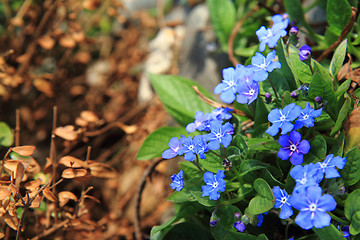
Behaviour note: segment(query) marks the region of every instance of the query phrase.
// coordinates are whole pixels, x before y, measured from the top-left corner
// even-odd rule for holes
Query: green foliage
[[[330,226],[322,228],[313,228],[314,231],[319,238],[321,240],[326,240],[330,239],[335,240],[343,240],[344,238],[341,233],[337,230],[335,226],[331,224]]]
[[[212,97],[205,89],[195,82],[185,78],[177,76],[164,75],[160,75],[150,74],[151,82],[162,103],[163,103],[168,112],[172,115],[177,122],[183,126],[185,126],[189,123],[192,122],[196,111],[210,112],[213,108],[207,104],[202,101],[198,96],[192,87],[193,86],[197,86],[202,93],[207,97]]]
[[[257,195],[250,201],[248,209],[251,214],[256,215],[261,214],[268,211],[274,206],[275,202],[275,198],[272,191],[270,187],[266,181],[260,178],[259,178],[255,180],[254,184],[254,188],[257,193]]]
[[[327,3],[326,14],[327,12],[327,18],[330,28],[331,29],[339,36],[346,25],[349,23],[351,15],[351,7],[348,1],[346,0],[339,0],[335,1],[331,0],[328,0]]]
[[[12,145],[13,143],[13,135],[12,131],[9,126],[5,123],[4,122],[0,122],[0,146],[8,147]]]
[[[356,184],[360,179],[360,160],[359,162],[360,156],[360,150],[356,147],[346,153],[345,157],[347,158],[347,162],[344,169],[341,171],[341,175],[344,182],[347,186],[350,186]]]

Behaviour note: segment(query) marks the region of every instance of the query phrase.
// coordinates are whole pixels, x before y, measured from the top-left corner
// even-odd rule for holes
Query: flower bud
[[[299,95],[296,90],[294,92],[293,90],[290,94],[291,98],[296,99],[297,99]]]
[[[234,227],[240,232],[244,232],[246,228],[245,224],[243,222],[239,221],[238,221],[234,223]]]
[[[210,221],[210,226],[213,227],[216,225],[217,221],[216,219]]]
[[[241,215],[242,214],[238,212],[234,214],[234,218],[239,219]]]
[[[265,95],[265,100],[266,104],[268,104],[272,102],[272,97],[271,93],[266,92]]]
[[[290,34],[294,35],[295,36],[298,34],[299,30],[296,26],[292,26],[290,29]]]
[[[322,101],[322,97],[320,96],[316,96],[315,99],[316,103],[317,101],[318,103]]]
[[[305,61],[305,60],[309,59],[309,58],[311,55],[312,50],[311,47],[307,46],[309,45],[305,45],[300,48],[299,56],[301,61]]]

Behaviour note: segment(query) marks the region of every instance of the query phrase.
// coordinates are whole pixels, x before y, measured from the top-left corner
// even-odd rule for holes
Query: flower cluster
[[[295,222],[302,228],[307,230],[313,227],[320,228],[330,225],[331,218],[327,211],[331,211],[335,209],[337,204],[333,196],[329,194],[322,194],[322,189],[319,184],[324,178],[329,178],[340,177],[340,175],[336,168],[343,169],[346,163],[346,158],[341,158],[340,156],[334,157],[334,154],[329,154],[323,162],[315,164],[311,163],[304,166],[298,165],[293,168],[290,172],[290,176],[296,181],[296,185],[293,191],[292,196],[288,195],[286,191],[277,186],[272,189],[276,200],[275,208],[280,208],[281,211],[279,216],[282,220],[290,217],[294,214],[292,208],[299,210],[299,213],[295,219]]]

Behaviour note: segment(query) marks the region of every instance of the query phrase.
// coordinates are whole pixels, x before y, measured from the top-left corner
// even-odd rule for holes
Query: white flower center
[[[323,162],[325,163],[319,163],[321,168],[323,168],[323,169],[327,167],[327,163]]]
[[[300,180],[300,182],[303,186],[307,181],[306,178],[304,176],[304,178]]]
[[[252,89],[249,91],[249,95],[254,95],[255,91],[256,90]]]
[[[218,182],[214,182],[212,186],[215,188],[218,186]]]
[[[282,204],[286,203],[287,199],[286,195],[285,197],[284,195],[280,200],[280,201]]]
[[[310,117],[306,114],[307,115],[304,115],[303,119],[306,120]]]
[[[290,149],[293,153],[294,150],[295,152],[297,148],[296,145],[292,144],[291,146],[290,144]]]
[[[284,121],[286,118],[283,114],[282,116],[281,114],[280,121]]]
[[[311,203],[309,207],[309,210],[313,212],[316,211],[317,207],[315,203]]]
[[[194,146],[192,145],[191,144],[188,148],[190,151],[194,149]]]
[[[217,133],[215,136],[218,138],[222,137],[221,136],[221,133]]]

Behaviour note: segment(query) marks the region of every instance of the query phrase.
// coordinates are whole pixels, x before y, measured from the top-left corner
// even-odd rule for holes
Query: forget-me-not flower
[[[304,45],[300,48],[299,57],[301,61],[303,61],[308,60],[311,55],[312,50],[310,46],[306,45]]]
[[[195,157],[195,152],[196,154],[195,148],[196,146],[193,140],[190,136],[185,138],[186,137],[182,136],[181,137],[180,141],[181,145],[180,149],[178,153],[180,155],[186,154],[184,155],[184,159],[190,161],[194,161]]]
[[[312,163],[311,163],[304,166],[300,165],[296,165],[295,167],[291,169],[290,174],[291,177],[296,181],[296,185],[293,191],[293,193],[300,193],[304,192],[305,189],[310,186],[316,186],[320,183],[323,178],[323,174],[321,173],[316,165]]]
[[[209,142],[207,147],[211,150],[216,150],[220,149],[220,144],[222,144],[225,148],[229,146],[232,139],[233,129],[232,125],[228,122],[223,125],[222,126],[222,121],[214,120],[210,122],[210,128],[211,132],[207,135]]]
[[[314,118],[319,117],[322,113],[322,108],[315,110],[312,107],[309,103],[308,101],[304,109],[302,109],[300,114],[294,125],[294,130],[298,129],[304,126],[308,128],[314,126]]]
[[[295,120],[299,115],[301,111],[301,107],[296,105],[295,103],[292,103],[286,106],[285,106],[283,110],[275,109],[271,110],[268,116],[268,120],[273,124],[266,131],[269,135],[274,136],[279,132],[279,128],[283,129],[282,130],[281,134],[285,134],[289,132],[293,129],[293,125],[291,121]]]
[[[203,114],[205,113],[198,111],[195,114],[195,120],[193,123],[189,123],[186,127],[186,129],[189,133],[193,132],[197,130],[202,131],[208,131],[209,129],[210,114],[208,113]]]
[[[210,201],[211,200],[217,200],[221,197],[219,192],[224,192],[225,190],[226,184],[226,180],[224,180],[225,176],[224,171],[220,170],[218,170],[215,176],[212,172],[205,172],[203,178],[206,184],[206,185],[201,187],[203,194],[202,192],[202,197],[209,196]]]
[[[276,56],[276,52],[274,49],[273,51],[268,53],[266,57],[260,53],[255,53],[255,56],[252,57],[251,62],[251,67],[254,72],[254,80],[260,82],[258,81],[263,81],[267,79],[268,77],[268,72],[272,72],[275,68],[281,68],[281,63],[277,61],[274,61],[274,60]]]
[[[276,201],[274,208],[280,208],[281,211],[279,216],[281,219],[285,219],[290,217],[294,214],[293,213],[292,207],[289,201],[291,200],[292,196],[289,196],[287,192],[286,191],[281,189],[279,186],[275,186],[272,190],[274,194]]]
[[[236,97],[236,101],[243,104],[247,103],[249,105],[255,100],[257,99],[259,91],[259,84],[255,81],[251,81],[240,81],[239,85],[238,83],[238,88],[237,90],[238,94]]]
[[[216,120],[227,120],[232,118],[232,114],[228,112],[232,111],[233,110],[227,107],[225,108],[217,108],[212,111],[211,111],[210,115],[211,119]]]
[[[323,162],[318,162],[317,165],[320,170],[324,175],[325,173],[325,178],[331,178],[342,177],[336,169],[336,167],[340,169],[342,169],[344,168],[347,161],[346,157],[344,158],[343,158],[339,156],[334,157],[334,154],[331,154],[327,156]]]
[[[318,228],[322,228],[330,225],[331,218],[327,211],[331,211],[335,209],[337,204],[333,196],[326,194],[322,195],[322,188],[318,186],[311,186],[305,189],[304,194],[294,195],[291,201],[292,206],[300,211],[296,218],[295,217],[295,222],[302,228],[307,230],[313,227]]]
[[[193,142],[195,145],[195,153],[199,155],[201,159],[206,159],[205,151],[206,152],[208,152],[207,142],[206,144],[207,139],[206,135],[198,135],[193,138]]]
[[[280,136],[278,142],[284,148],[280,148],[277,155],[283,160],[287,160],[290,156],[290,162],[294,165],[302,164],[304,156],[304,154],[308,153],[310,149],[310,143],[306,140],[302,140],[301,142],[301,135],[299,132],[295,131],[291,131],[288,135],[284,135]]]
[[[227,68],[223,69],[223,78],[222,83],[220,83],[215,87],[214,92],[216,94],[220,94],[221,92],[220,98],[223,102],[228,103],[232,103],[235,99],[238,81],[238,77],[240,70],[241,72],[242,65],[238,64],[235,69],[232,67]]]
[[[170,149],[165,150],[162,154],[162,158],[166,159],[170,159],[175,157],[176,156],[177,156],[181,146],[179,139],[176,137],[172,137],[174,138],[171,138],[168,145],[169,145]]]
[[[285,19],[279,14],[272,16],[273,25],[272,27],[268,29],[263,26],[258,30],[257,29],[256,34],[260,42],[259,49],[260,53],[264,51],[266,47],[266,43],[269,47],[270,48],[274,48],[280,38],[280,37],[284,37],[287,33],[285,29],[286,29],[289,23],[289,19],[287,18]]]
[[[242,232],[244,232],[246,228],[246,226],[242,221],[238,221],[234,223],[234,227],[237,231]]]
[[[183,172],[181,169],[178,174],[175,174],[171,176],[172,184],[171,182],[170,186],[172,189],[176,189],[176,191],[180,191],[183,187]]]

